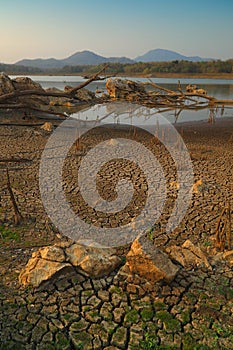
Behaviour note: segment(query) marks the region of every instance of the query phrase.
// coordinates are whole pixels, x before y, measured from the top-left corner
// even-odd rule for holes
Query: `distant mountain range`
[[[165,62],[179,60],[184,60],[196,62],[201,61],[209,61],[213,59],[209,58],[204,58],[197,56],[187,56],[181,55],[181,54],[174,51],[162,49],[156,49],[149,51],[141,56],[136,57],[135,60],[137,62]]]
[[[37,58],[39,59],[24,59],[17,62],[14,64],[16,65],[46,69],[58,69],[67,66],[91,65],[95,65],[109,62],[112,63],[125,63],[131,64],[137,62],[159,62],[179,60],[186,60],[195,62],[200,61],[208,61],[212,59],[208,58],[204,58],[197,56],[191,57],[182,55],[174,51],[167,50],[161,49],[156,49],[149,51],[143,55],[137,57],[133,60],[129,58],[125,57],[107,57],[101,56],[93,52],[89,51],[84,51],[78,52],[64,59],[57,59],[53,58],[45,59]]]
[[[134,63],[133,60],[126,57],[104,57],[94,53],[90,51],[81,51],[83,52],[78,52],[64,59],[57,59],[53,58],[45,59],[24,59],[17,62],[14,64],[18,65],[30,67],[35,67],[45,69],[57,68],[61,68],[65,66],[91,65],[96,65],[109,62],[130,63]]]

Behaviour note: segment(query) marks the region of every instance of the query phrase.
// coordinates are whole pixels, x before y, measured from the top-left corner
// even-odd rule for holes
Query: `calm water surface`
[[[180,81],[184,92],[186,84],[194,84],[206,90],[208,94],[217,98],[226,100],[229,99],[233,100],[233,80],[215,79],[185,79],[181,78]],[[31,79],[41,84],[43,88],[55,87],[61,89],[68,85],[74,87],[87,80],[80,76],[30,76]],[[209,117],[209,109],[198,111],[182,111],[179,117],[178,122],[192,121],[197,120],[207,120]],[[178,79],[170,78],[151,78],[151,81],[164,87],[175,90],[177,89]],[[93,82],[88,85],[88,89],[92,91],[100,90],[104,92],[106,91],[105,83],[103,80],[99,82]],[[232,106],[225,106],[223,115],[220,108],[216,114],[216,118],[229,117],[233,117],[233,110]],[[85,112],[85,120],[92,120],[96,118],[96,109],[88,111],[90,112]],[[171,112],[162,114],[171,122],[175,122],[174,112]],[[98,107],[98,117],[101,118],[105,112],[105,108]],[[140,82],[145,82],[149,79],[143,78],[128,78]],[[108,122],[116,121],[116,118],[110,116],[107,121]],[[84,113],[81,113],[81,117],[83,117]],[[76,115],[80,118],[80,114]]]

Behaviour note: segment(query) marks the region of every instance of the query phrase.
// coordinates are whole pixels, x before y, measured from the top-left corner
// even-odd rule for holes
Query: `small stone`
[[[53,131],[53,126],[51,122],[45,122],[41,127],[42,130],[49,132]]]

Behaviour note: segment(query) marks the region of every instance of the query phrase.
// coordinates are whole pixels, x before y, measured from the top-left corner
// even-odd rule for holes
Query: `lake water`
[[[194,84],[206,90],[209,96],[213,96],[219,99],[233,99],[233,80],[215,79],[192,79],[180,78],[180,82],[184,91],[187,84]],[[43,88],[55,87],[63,90],[66,85],[74,87],[87,80],[80,76],[30,76],[31,79],[41,84]],[[199,111],[182,111],[177,122],[182,122],[198,120],[208,120],[210,111],[207,109]],[[178,79],[170,78],[151,78],[150,80],[155,83],[169,89],[176,90],[178,83]],[[215,118],[229,117],[233,117],[233,106],[225,106],[224,111],[220,109],[216,112]],[[89,84],[87,88],[92,91],[100,90],[101,91],[106,92],[105,81],[97,81]],[[96,118],[96,109],[93,109],[88,112],[85,112],[85,119],[92,120]],[[175,122],[174,111],[162,114],[171,122]],[[140,82],[145,82],[149,80],[146,78],[128,78]],[[98,110],[98,117],[102,117],[106,111],[100,107]],[[116,117],[110,116],[104,122],[109,122],[116,121]],[[79,113],[76,117],[83,118],[83,113]]]

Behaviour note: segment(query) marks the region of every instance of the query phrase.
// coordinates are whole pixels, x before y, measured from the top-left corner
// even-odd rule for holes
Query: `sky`
[[[232,41],[233,27],[233,0],[227,0],[138,0],[21,0],[0,0],[0,62],[13,63],[24,58],[65,58],[78,51],[89,50],[104,56],[125,56],[132,58],[143,54],[152,49],[160,48],[172,50],[188,56],[199,56],[223,59],[233,58],[233,45]]]

